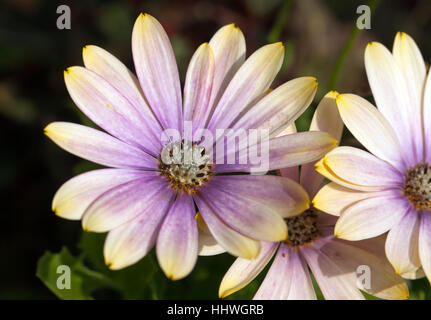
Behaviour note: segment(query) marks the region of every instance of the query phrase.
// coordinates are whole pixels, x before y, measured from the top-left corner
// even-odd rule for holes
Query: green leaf
[[[113,287],[116,285],[108,278],[107,278],[102,274],[91,270],[85,267],[82,258],[77,258],[70,254],[67,248],[63,247],[60,253],[54,254],[50,252],[46,252],[38,261],[36,276],[42,280],[42,281],[58,298],[66,300],[74,300],[93,299],[91,293],[96,289],[109,287]],[[65,284],[64,277],[68,276],[67,274],[69,271],[62,270],[60,266],[64,266],[70,270],[70,286],[65,288],[60,285]]]
[[[112,271],[105,264],[103,254],[103,247],[106,236],[105,234],[83,232],[80,240],[79,247],[82,251],[86,261],[90,264],[91,267],[102,273],[113,282],[124,299],[143,299],[156,298],[153,291],[155,288],[151,288],[149,283],[153,278],[158,268],[151,254],[148,255],[135,264],[122,270]]]

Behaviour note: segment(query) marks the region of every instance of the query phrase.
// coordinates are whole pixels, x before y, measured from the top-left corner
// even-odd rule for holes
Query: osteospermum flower
[[[269,88],[281,66],[285,48],[279,43],[263,46],[245,61],[245,42],[241,31],[232,25],[221,28],[208,43],[202,44],[193,55],[187,71],[182,98],[179,75],[172,48],[167,35],[158,21],[149,15],[140,14],[134,26],[132,37],[133,57],[138,78],[111,54],[95,46],[86,46],[83,51],[84,67],[70,67],[64,73],[67,89],[79,109],[107,133],[77,124],[56,122],[46,126],[45,133],[58,145],[77,156],[112,168],[91,171],[78,176],[65,183],[57,192],[53,201],[53,210],[61,217],[74,220],[82,219],[83,229],[95,232],[109,232],[104,247],[105,262],[112,269],[118,269],[131,265],[147,254],[155,244],[159,265],[168,277],[175,279],[183,278],[193,269],[199,252],[209,254],[222,248],[234,255],[249,258],[256,257],[261,249],[259,240],[274,241],[285,239],[287,232],[279,208],[287,201],[291,204],[285,215],[296,214],[308,201],[298,185],[280,177],[260,175],[225,175],[233,171],[249,172],[253,166],[251,162],[243,161],[238,164],[214,163],[210,156],[208,141],[200,136],[189,138],[182,130],[191,121],[194,134],[204,127],[215,136],[217,129],[238,129],[265,128],[272,137],[292,122],[308,107],[316,92],[317,84],[314,78],[308,77],[292,80],[268,93]],[[268,170],[316,160],[335,146],[334,139],[327,134],[314,132],[271,139],[268,150]],[[165,140],[168,130],[182,133],[174,140]],[[227,149],[236,157],[244,158],[233,149]],[[199,238],[199,225],[203,231],[203,236]],[[195,205],[201,214],[196,214]],[[186,161],[186,155],[192,156]]]
[[[403,279],[395,274],[391,266],[379,249],[383,248],[382,238],[356,242],[351,242],[335,238],[333,234],[333,228],[336,218],[321,212],[311,206],[298,215],[284,219],[288,228],[288,238],[280,242],[264,242],[259,256],[253,260],[238,258],[230,268],[222,280],[219,291],[220,297],[225,297],[241,289],[254,279],[270,262],[274,258],[268,272],[253,299],[317,299],[308,268],[310,268],[323,294],[326,299],[364,299],[359,289],[382,298],[397,299],[405,299],[408,295],[408,289]],[[310,129],[327,131],[340,138],[343,126],[335,104],[336,92],[330,92],[323,99],[316,110]],[[302,165],[300,176],[298,167],[279,170],[282,176],[300,182],[302,186],[311,197],[319,190],[323,183],[323,177],[316,173],[312,164]],[[370,282],[362,284],[358,276],[363,271],[360,266],[367,266],[370,273]]]
[[[407,278],[423,277],[423,271],[431,280],[431,126],[429,122],[431,118],[431,82],[429,74],[426,81],[426,68],[420,52],[413,39],[404,33],[397,33],[392,53],[381,44],[373,42],[368,45],[365,52],[365,65],[369,81],[378,109],[366,100],[358,96],[350,94],[339,95],[336,102],[345,125],[356,138],[369,152],[350,147],[340,147],[329,153],[317,166],[318,171],[333,181],[321,190],[313,201],[316,207],[331,214],[340,216],[335,228],[335,234],[342,239],[357,240],[375,237],[389,231],[385,246],[386,255],[397,272]]]

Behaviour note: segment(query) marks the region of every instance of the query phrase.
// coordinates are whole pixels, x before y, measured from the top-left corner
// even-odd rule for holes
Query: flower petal
[[[337,142],[329,133],[314,131],[309,132],[303,132],[281,136],[262,143],[255,144],[251,144],[244,149],[238,148],[238,150],[228,150],[223,160],[221,155],[217,155],[216,164],[214,172],[246,172],[259,173],[295,166],[306,163],[315,161],[323,157],[325,154],[336,146]],[[230,164],[228,159],[232,158],[235,151],[235,159],[234,163]],[[260,156],[256,155],[260,152]]]
[[[146,210],[131,220],[117,227],[109,232],[104,245],[104,253],[105,263],[113,270],[118,270],[131,265],[137,262],[147,254],[154,246],[162,223],[174,199],[174,193],[172,193],[170,201],[153,202],[149,204]]]
[[[209,205],[197,195],[194,199],[205,222],[212,235],[223,248],[231,254],[235,256],[250,259],[256,258],[258,256],[261,247],[260,242],[245,236],[237,232],[223,222]]]
[[[155,172],[143,172],[143,177],[120,185],[109,190],[94,200],[86,210],[83,216],[82,223],[84,229],[89,231],[98,232],[105,232],[113,229],[143,213],[154,203],[158,203],[161,207],[162,203],[170,202],[173,192],[168,183]]]
[[[262,242],[262,248],[258,257],[252,260],[241,258],[236,259],[222,279],[219,289],[219,297],[224,298],[240,290],[246,286],[259,275],[269,262],[273,256],[279,244],[275,242]]]
[[[364,297],[355,284],[356,279],[356,275],[351,273],[346,273],[342,270],[341,270],[334,260],[334,256],[328,256],[327,252],[320,250],[319,247],[323,247],[332,240],[320,240],[318,245],[317,242],[301,251],[309,266],[326,300],[364,300]]]
[[[316,297],[307,266],[304,261],[299,252],[283,244],[281,244],[279,249],[275,258],[263,282],[259,288],[253,299],[256,300],[315,300]]]
[[[281,67],[284,56],[284,47],[280,42],[262,47],[250,56],[239,69],[227,87],[224,93],[216,107],[213,115],[209,123],[208,129],[215,133],[217,129],[226,129],[232,124],[236,117],[257,101],[262,96],[272,83]]]
[[[309,202],[308,196],[299,184],[287,178],[272,176],[234,175],[232,176],[215,176],[201,193],[201,197],[206,201],[223,221],[237,231],[247,236],[258,240],[269,241],[280,241],[285,239],[287,235],[287,227],[282,217],[296,215],[302,212],[308,208]],[[263,184],[265,188],[261,187]]]
[[[325,164],[330,168],[333,173],[342,179],[352,184],[356,185],[379,188],[380,187],[388,187],[386,188],[401,186],[404,184],[404,178],[402,174],[387,163],[367,152],[353,147],[344,146],[342,147],[338,147],[327,154],[324,159]]]
[[[83,48],[83,59],[86,68],[98,74],[103,78],[132,104],[139,113],[141,117],[131,118],[129,120],[135,123],[148,138],[141,143],[154,155],[159,155],[161,147],[160,138],[162,135],[162,128],[155,117],[152,111],[145,100],[139,82],[136,77],[124,64],[111,54],[102,48],[92,45],[88,45]]]
[[[213,114],[214,109],[234,75],[244,62],[246,53],[246,45],[244,36],[240,29],[232,24],[223,27],[218,30],[211,39],[209,43],[214,53],[215,65],[214,78],[209,105],[211,109],[209,116]],[[209,121],[209,117],[205,120]]]
[[[325,95],[317,107],[310,126],[310,131],[319,131],[326,132],[339,141],[341,137],[343,129],[343,123],[339,114],[335,100],[338,95],[334,90]],[[313,197],[321,187],[325,178],[316,171],[314,163],[306,163],[301,168],[301,174],[300,178],[301,184],[307,191],[311,198]]]
[[[197,260],[198,252],[198,229],[195,217],[195,209],[192,197],[185,193],[179,193],[162,226],[158,236],[156,250],[158,260],[161,267],[167,277],[173,280],[177,280],[186,277],[192,271]]]
[[[398,169],[403,170],[404,166],[401,149],[396,135],[389,123],[381,113],[370,103],[366,100],[358,96],[351,94],[341,94],[337,96],[336,102],[342,119],[346,126],[359,142],[365,146],[368,150],[379,158],[388,162]],[[403,135],[409,135],[404,132]]]
[[[415,149],[413,139],[413,128],[411,125],[414,121],[409,119],[415,111],[409,109],[410,104],[408,91],[408,87],[401,71],[390,51],[380,43],[372,42],[367,47],[365,53],[365,65],[370,86],[375,100],[381,114],[385,117],[392,127],[399,140],[402,150],[409,150],[404,154],[408,166],[413,165],[419,160],[415,154]],[[381,140],[380,136],[374,136],[374,140]],[[380,157],[378,154],[371,150],[370,151]],[[366,123],[366,118],[361,120]]]
[[[52,209],[57,215],[63,218],[73,220],[80,220],[84,212],[88,205],[104,192],[114,187],[143,176],[140,171],[121,169],[101,169],[99,170],[95,170],[81,174],[69,180],[60,187],[53,198]]]
[[[362,200],[366,199],[380,196],[384,194],[384,190],[383,192],[375,191],[377,192],[367,192],[359,191],[347,188],[340,185],[334,182],[331,182],[320,189],[316,196],[314,197],[313,202],[314,207],[322,211],[335,216],[339,216],[346,208]]]
[[[200,256],[207,256],[218,255],[227,251],[220,245],[218,243],[211,233],[202,217],[200,213],[198,212],[195,217],[197,221],[198,225],[199,237],[199,247],[198,251]]]
[[[423,115],[424,137],[424,141],[425,153],[425,158],[428,163],[431,163],[431,126],[428,121],[428,120],[425,119],[431,119],[431,72],[428,72],[428,76],[427,77],[423,103],[424,103],[423,110]]]
[[[385,245],[386,255],[393,266],[397,274],[399,274],[415,272],[421,265],[419,258],[418,246],[420,219],[420,215],[415,210],[411,209],[406,212],[406,213],[402,219],[390,229]]]
[[[156,159],[137,148],[127,144],[101,131],[84,126],[76,124],[64,122],[53,122],[44,129],[45,134],[60,147],[73,154],[84,159],[103,165],[113,167],[158,170],[158,165]]]
[[[260,100],[253,106],[233,125],[233,129],[268,129],[270,137],[277,136],[283,129],[295,121],[306,109],[312,101],[317,90],[317,82],[315,78],[311,77],[302,77],[287,82],[272,91]]]
[[[409,98],[409,109],[407,110],[407,114],[412,134],[413,142],[417,156],[416,160],[422,161],[424,155],[423,144],[423,136],[421,124],[422,122],[422,103],[423,93],[426,76],[426,68],[425,63],[420,51],[415,42],[410,36],[402,32],[398,32],[395,39],[393,49],[393,56],[404,77],[408,96]]]
[[[422,215],[420,226],[419,237],[419,254],[423,269],[427,277],[429,282],[431,283],[431,211],[424,211]]]
[[[208,43],[204,43],[197,49],[190,62],[187,72],[184,90],[184,121],[192,121],[193,131],[204,128],[209,114],[211,110],[209,105],[214,75],[214,70],[215,64],[213,51]]]
[[[403,196],[397,195],[395,191],[393,195],[387,195],[366,199],[358,202],[349,207],[342,213],[335,226],[335,235],[340,238],[348,240],[361,240],[374,237],[384,233],[396,225],[407,211],[409,204]]]
[[[97,74],[85,68],[75,66],[67,69],[64,73],[64,77],[67,89],[72,99],[82,112],[90,118],[96,124],[111,134],[123,141],[138,147],[142,147],[145,151],[150,152],[145,147],[149,139],[154,138],[147,135],[151,132],[141,130],[141,124],[144,120],[134,106],[126,98],[104,79]]]
[[[392,267],[384,255],[380,255],[380,248],[384,246],[385,236],[357,242],[334,239],[328,242],[320,248],[321,253],[330,259],[337,267],[325,276],[332,277],[342,276],[350,285],[358,288],[380,298],[387,299],[407,299],[409,293],[408,288],[404,280],[394,272]],[[361,281],[359,277],[365,271],[361,271],[361,267],[368,267],[370,272],[369,283]]]
[[[132,49],[136,72],[145,96],[151,107],[164,129],[174,129],[182,131],[182,103],[180,79],[174,53],[168,37],[160,23],[153,17],[147,14],[141,14],[137,19],[134,26],[132,34]]]
[[[299,182],[299,166],[291,166],[293,167],[282,168],[278,170],[278,175],[289,178],[295,181],[295,182]],[[278,137],[294,133],[297,133],[297,131],[295,123],[293,121],[293,123],[286,127],[283,131],[278,134]]]

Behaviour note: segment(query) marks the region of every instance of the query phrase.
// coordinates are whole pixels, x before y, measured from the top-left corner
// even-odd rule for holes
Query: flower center
[[[209,157],[205,152],[205,148],[193,142],[181,140],[183,141],[172,142],[166,145],[162,150],[159,160],[159,168],[161,173],[170,183],[173,189],[178,191],[182,190],[189,194],[197,192],[199,188],[209,181],[212,168],[212,166],[209,162]]]
[[[317,219],[318,213],[316,209],[311,208],[296,216],[285,219],[288,229],[288,237],[285,241],[286,244],[292,247],[300,246],[313,241],[318,237]]]
[[[408,198],[411,204],[418,210],[431,210],[431,166],[426,163],[422,163],[408,170],[405,174],[405,183],[403,187],[404,191],[404,195]]]

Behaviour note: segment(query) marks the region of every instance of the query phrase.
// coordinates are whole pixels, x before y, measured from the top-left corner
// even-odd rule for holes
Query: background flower
[[[322,189],[314,200],[315,206],[324,211],[340,216],[335,228],[336,237],[351,240],[359,240],[371,238],[389,231],[385,246],[387,256],[397,273],[409,278],[423,277],[423,272],[431,279],[431,161],[430,126],[427,120],[431,111],[431,81],[426,79],[426,67],[421,54],[416,44],[410,36],[400,32],[396,35],[392,55],[382,44],[373,42],[368,45],[365,52],[365,64],[370,84],[378,109],[361,97],[352,94],[338,95],[337,102],[341,116],[348,129],[371,153],[351,147],[339,147],[328,154],[317,164],[317,170],[334,182]],[[335,198],[343,200],[334,206]]]
[[[278,300],[317,299],[308,268],[309,267],[325,299],[364,299],[358,287],[358,276],[357,271],[359,267],[365,265],[369,267],[371,275],[370,288],[362,288],[367,292],[381,298],[392,299],[406,299],[408,295],[408,289],[403,279],[394,273],[389,263],[382,254],[384,239],[380,238],[372,241],[352,242],[337,239],[334,235],[335,218],[311,207],[297,216],[285,219],[289,234],[287,241],[262,243],[262,253],[254,260],[237,259],[227,272],[220,285],[219,296],[224,297],[242,288],[250,282],[270,263],[269,270],[253,299],[273,299]],[[336,92],[330,92],[322,100],[317,108],[311,124],[310,130],[322,130],[330,133],[340,139],[343,126],[335,104]],[[299,167],[294,167],[280,170],[281,175],[300,182],[312,199],[323,183],[323,178],[314,171],[311,165],[303,165],[299,176]],[[272,264],[269,262],[274,257]]]

